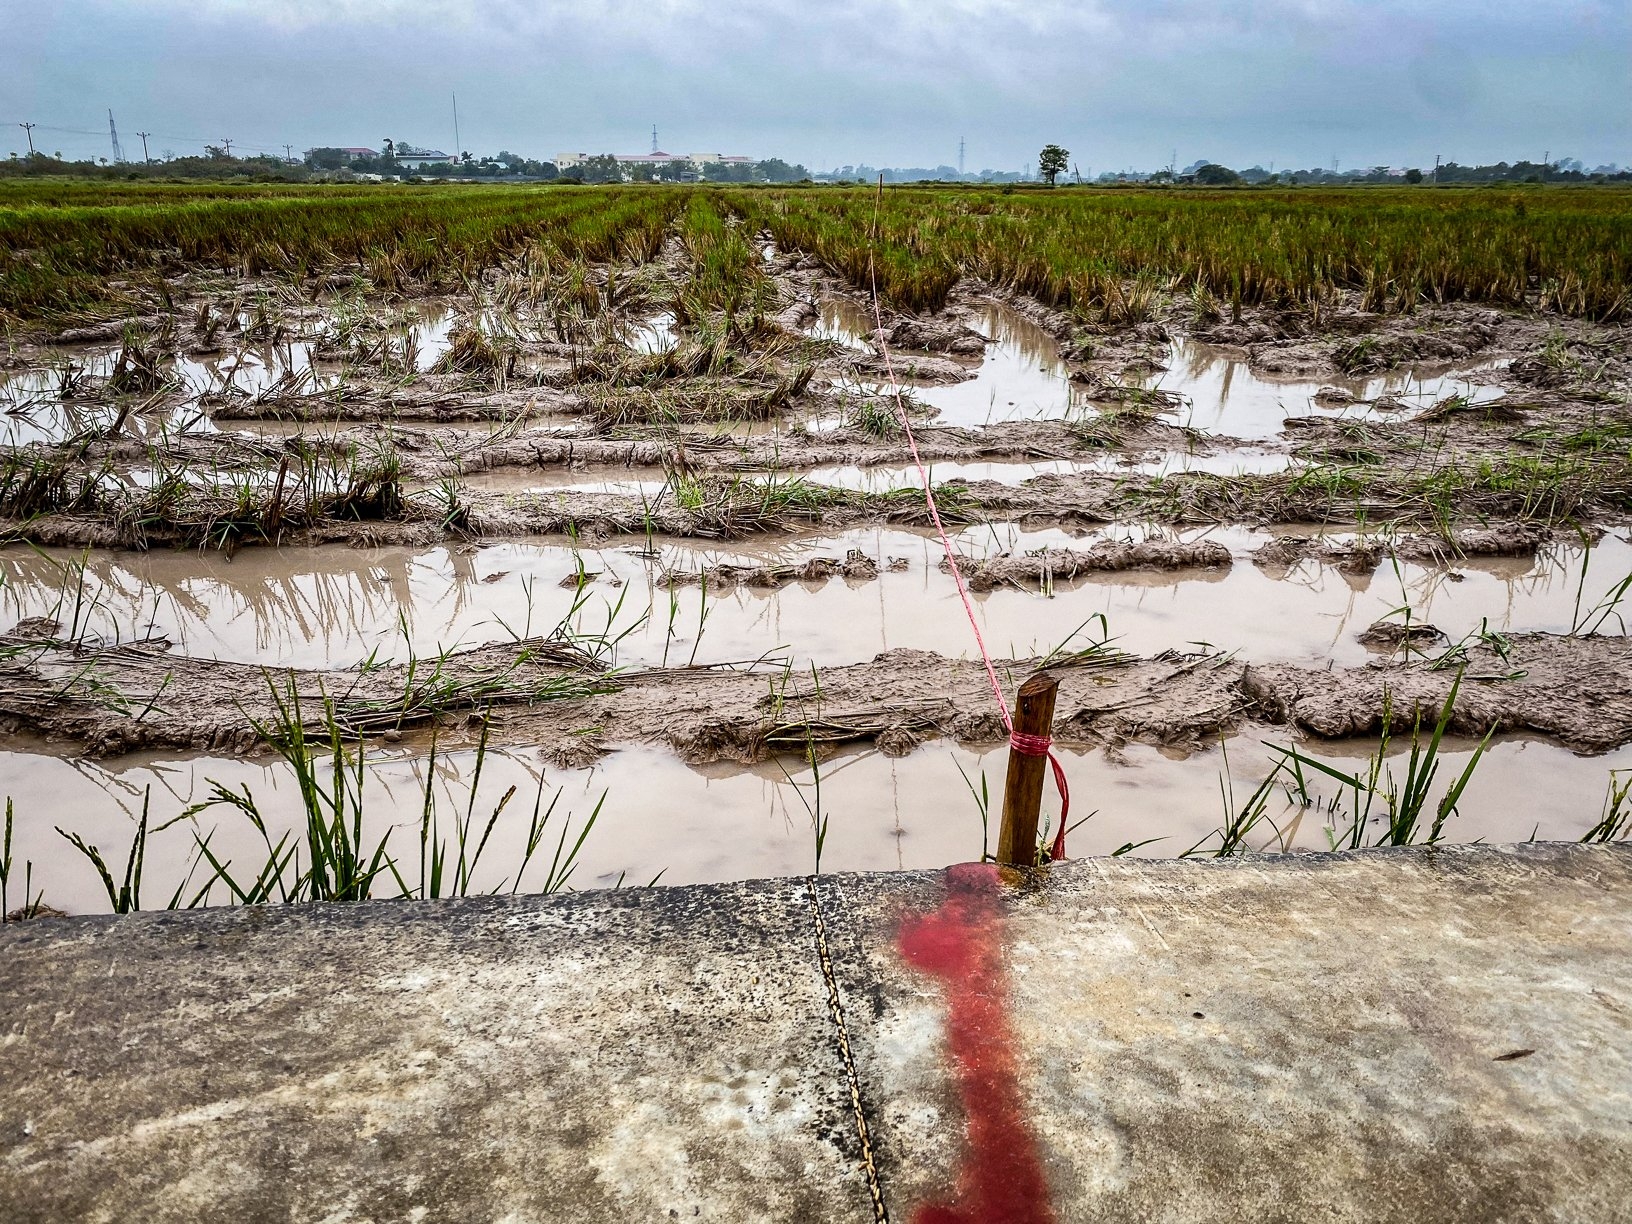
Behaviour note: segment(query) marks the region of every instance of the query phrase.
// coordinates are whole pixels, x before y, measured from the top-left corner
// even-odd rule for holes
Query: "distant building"
[[[706,164],[714,163],[733,164],[752,164],[755,159],[744,156],[730,156],[717,153],[696,153],[681,155],[659,151],[650,153],[631,155],[612,155],[620,165],[641,166],[665,166],[676,161],[684,162],[699,170]],[[562,172],[589,160],[595,155],[580,152],[559,154],[554,161],[556,165]]]
[[[394,159],[398,165],[414,169],[434,164],[449,164],[456,161],[455,157],[442,151],[431,149],[420,149],[409,146],[397,146]]]
[[[317,160],[321,154],[332,158],[338,155],[340,160],[351,162],[376,158],[381,155],[379,150],[372,148],[354,147],[321,146],[305,150],[303,156],[306,161],[311,162]]]

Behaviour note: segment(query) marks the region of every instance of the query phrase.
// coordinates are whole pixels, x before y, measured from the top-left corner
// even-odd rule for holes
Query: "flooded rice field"
[[[370,848],[386,837],[411,891],[420,885],[420,817],[429,780],[445,836],[452,821],[473,810],[482,823],[511,787],[515,789],[472,876],[471,891],[510,890],[532,829],[534,808],[554,812],[519,888],[536,888],[548,874],[563,832],[569,848],[594,816],[569,884],[578,888],[678,884],[810,873],[818,868],[815,824],[825,820],[820,871],[932,868],[981,857],[983,832],[978,793],[984,780],[995,800],[985,842],[992,848],[1006,752],[936,744],[896,759],[871,750],[842,751],[813,770],[792,756],[753,766],[689,766],[662,749],[621,749],[589,769],[562,769],[524,749],[487,754],[472,803],[473,751],[440,754],[430,779],[424,753],[379,752],[367,763],[364,793],[398,818],[370,823],[366,840]],[[103,849],[128,846],[145,800],[156,828],[146,847],[146,903],[159,905],[186,880],[201,888],[211,873],[198,864],[197,837],[224,863],[260,865],[266,846],[244,815],[224,805],[174,819],[215,794],[215,784],[252,794],[273,838],[302,832],[300,799],[287,766],[240,758],[132,758],[111,764],[15,750],[0,756],[0,771],[12,791],[29,795],[29,820],[20,826],[13,852],[19,862],[54,863],[49,901],[74,912],[104,908],[106,901],[90,863],[67,856],[56,827],[72,828]],[[1226,748],[1174,757],[1146,745],[1128,747],[1114,760],[1095,750],[1063,753],[1073,792],[1071,855],[1174,855],[1216,839],[1225,811],[1221,785],[1241,805],[1272,771],[1284,733],[1267,729],[1231,738]],[[1597,818],[1611,770],[1632,769],[1632,748],[1585,760],[1543,741],[1510,738],[1485,753],[1446,832],[1453,842],[1578,839]],[[1343,788],[1311,781],[1309,807],[1276,788],[1265,820],[1250,837],[1252,849],[1326,850],[1348,830],[1349,808],[1332,809]],[[1304,745],[1313,755],[1345,771],[1363,770],[1375,744],[1351,741],[1338,748]],[[1441,765],[1453,777],[1464,768],[1476,745],[1454,741]],[[1043,811],[1052,828],[1059,806],[1050,790]],[[1404,773],[1398,749],[1387,763]],[[213,901],[229,900],[219,883]]]
[[[1173,419],[1201,432],[1257,442],[1279,437],[1286,418],[1311,415],[1360,420],[1409,420],[1415,413],[1455,396],[1479,404],[1499,398],[1504,393],[1488,379],[1507,365],[1504,361],[1478,362],[1459,367],[1426,365],[1391,370],[1371,377],[1336,376],[1317,380],[1263,376],[1255,372],[1243,352],[1179,336],[1168,343],[1159,371],[1129,374],[1130,386],[1174,397]],[[910,350],[893,355],[893,366],[914,399],[933,410],[938,423],[972,428],[1014,420],[1065,420],[1093,413],[1099,394],[1092,384],[1076,380],[1055,335],[1012,310],[995,307],[987,311],[979,329],[990,339],[978,361],[969,360],[970,377],[942,386],[912,380],[915,356]],[[866,348],[866,319],[836,312],[825,315],[814,333],[855,348]]]
[[[221,903],[362,793],[369,839],[390,838],[390,871],[361,890],[421,892],[421,834],[485,847],[461,889],[624,887],[840,870],[936,867],[983,854],[981,800],[998,808],[1006,750],[977,659],[976,628],[1009,689],[1044,663],[1067,677],[1058,738],[1076,803],[1071,854],[1299,852],[1362,844],[1625,836],[1632,823],[1632,660],[1622,608],[1632,588],[1631,368],[1623,327],[1447,301],[1386,313],[1347,289],[1308,309],[1283,302],[1225,309],[1177,282],[1119,318],[1107,303],[1066,312],[969,279],[933,311],[874,303],[818,260],[757,235],[734,263],[708,260],[709,243],[742,241],[735,219],[711,236],[674,232],[598,261],[545,250],[415,298],[384,266],[304,287],[169,288],[178,301],[112,326],[9,341],[0,368],[0,791],[13,804],[9,881],[30,870],[46,904],[74,912],[110,907],[78,834],[119,872],[149,806],[143,904]],[[974,625],[928,516],[902,413],[948,519]],[[1438,726],[1429,781],[1407,774]],[[333,775],[332,742],[367,762]]]
[[[38,442],[58,442],[109,427],[113,422],[141,437],[165,430],[207,432],[217,428],[212,408],[238,400],[253,400],[281,390],[299,395],[344,387],[349,363],[332,338],[296,339],[283,337],[254,339],[165,356],[153,362],[144,398],[165,403],[157,414],[140,405],[134,413],[130,401],[103,403],[96,393],[118,376],[125,345],[45,347],[24,370],[0,370],[0,446],[22,446]],[[402,376],[429,373],[447,352],[457,316],[450,308],[426,307],[413,318],[384,329],[376,343],[381,352],[388,350]],[[254,322],[248,313],[239,316],[240,328]]]
[[[349,667],[367,658],[390,661],[568,630],[617,637],[616,663],[630,668],[781,657],[831,667],[903,647],[968,658],[975,647],[936,539],[926,532],[876,528],[744,546],[657,539],[592,549],[565,542],[508,541],[481,547],[248,550],[237,555],[0,549],[0,629],[30,618],[49,617],[107,643],[160,635],[188,656],[305,668]],[[1228,566],[1096,573],[976,592],[973,606],[988,647],[1008,658],[1043,655],[1068,642],[1105,636],[1138,655],[1202,643],[1258,661],[1365,663],[1375,655],[1358,637],[1380,620],[1432,626],[1453,642],[1483,628],[1502,633],[1567,633],[1587,622],[1632,576],[1632,546],[1623,535],[1547,545],[1533,556],[1466,558],[1452,564],[1386,560],[1362,574],[1311,556],[1283,566],[1253,562],[1272,534],[1235,527],[1177,532],[1130,527],[1080,534],[996,524],[958,532],[954,543],[963,557],[986,558],[1149,538],[1217,542],[1229,550]],[[876,565],[873,577],[755,578],[753,572],[858,553]],[[1598,631],[1624,632],[1618,611]],[[1331,533],[1329,542],[1353,541],[1354,533]],[[721,567],[737,567],[740,577],[719,577]]]

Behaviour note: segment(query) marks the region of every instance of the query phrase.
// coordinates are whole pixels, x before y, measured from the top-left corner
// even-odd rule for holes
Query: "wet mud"
[[[13,732],[28,731],[100,756],[147,749],[253,752],[282,710],[298,706],[314,732],[332,723],[348,736],[400,735],[446,725],[456,737],[490,716],[494,743],[535,745],[562,762],[586,762],[615,744],[660,743],[691,763],[758,761],[775,751],[828,750],[839,744],[870,741],[889,754],[910,751],[929,735],[982,744],[1004,738],[980,665],[911,648],[885,652],[869,662],[809,671],[752,659],[737,665],[609,670],[581,648],[542,638],[396,663],[317,672],[174,657],[164,639],[144,639],[106,650],[59,642],[55,624],[34,620],[12,631],[0,670],[0,717]],[[1248,663],[1223,653],[1170,651],[1144,659],[1108,645],[998,664],[1012,683],[1045,665],[1062,678],[1054,733],[1061,742],[1115,747],[1138,741],[1193,749],[1251,718],[1330,738],[1374,735],[1390,717],[1397,732],[1436,717],[1461,676],[1451,729],[1468,734],[1530,732],[1581,752],[1602,752],[1632,741],[1632,645],[1622,636],[1517,634],[1462,642],[1453,658],[1407,652],[1350,668]]]
[[[1620,611],[1632,570],[1632,354],[1627,327],[1455,302],[1376,309],[1346,290],[1312,306],[1232,308],[1174,285],[1128,295],[1117,311],[1064,313],[1003,287],[965,278],[935,315],[880,309],[805,253],[765,247],[755,306],[735,313],[696,306],[690,253],[671,239],[653,259],[577,269],[572,284],[491,268],[456,293],[414,300],[348,272],[326,287],[200,274],[173,280],[174,311],[12,336],[0,364],[0,645],[0,719],[11,741],[107,761],[153,752],[267,756],[265,728],[297,699],[302,721],[415,761],[437,743],[466,753],[481,736],[550,770],[588,771],[638,752],[736,780],[787,762],[920,761],[932,741],[968,755],[1002,742],[1001,725],[923,499],[905,414],[1006,687],[1045,663],[1063,678],[1055,737],[1159,791],[1164,769],[1255,728],[1330,749],[1434,722],[1456,686],[1451,733],[1559,753],[1559,777],[1632,743],[1632,665]],[[731,878],[748,859],[687,869],[685,878]],[[692,795],[691,838],[708,841],[707,802]],[[925,866],[951,861],[947,844],[926,837]],[[889,865],[877,841],[856,866]]]

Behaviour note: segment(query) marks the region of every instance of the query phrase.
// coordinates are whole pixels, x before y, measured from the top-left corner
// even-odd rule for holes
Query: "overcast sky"
[[[730,0],[0,0],[6,55],[0,82],[0,153],[27,148],[17,121],[34,120],[39,148],[79,156],[107,155],[106,110],[114,110],[127,155],[140,153],[139,130],[149,130],[152,152],[192,153],[225,136],[247,151],[330,144],[378,146],[384,138],[452,149],[452,94],[457,91],[462,147],[480,152],[645,151],[655,122],[665,151],[779,156],[811,167],[956,164],[960,135],[967,140],[967,168],[1021,168],[1050,140],[1067,146],[1083,174],[1207,158],[1233,165],[1431,165],[1436,152],[1459,162],[1576,157],[1589,164],[1632,160],[1632,0]]]

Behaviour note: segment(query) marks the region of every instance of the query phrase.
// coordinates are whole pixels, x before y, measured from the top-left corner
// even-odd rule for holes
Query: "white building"
[[[398,165],[412,169],[419,169],[432,164],[447,164],[455,161],[454,156],[438,150],[430,149],[418,149],[399,145],[395,153],[395,160]]]
[[[639,166],[665,166],[676,161],[687,162],[692,169],[700,170],[707,163],[750,164],[755,160],[745,156],[729,156],[718,153],[696,153],[681,155],[659,151],[650,153],[631,155],[612,155],[620,165]],[[589,160],[596,155],[580,152],[558,154],[555,160],[557,167],[563,171]]]

